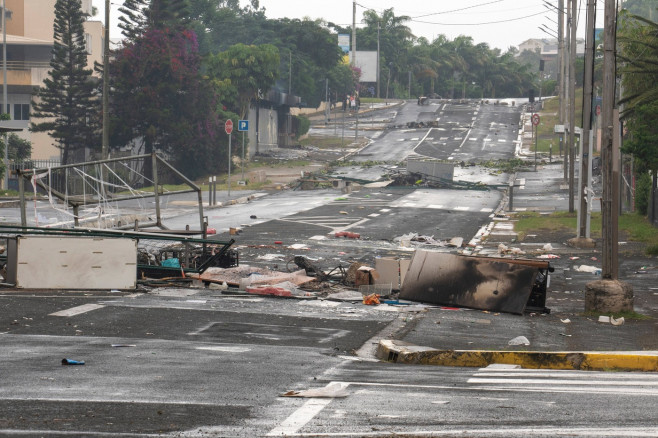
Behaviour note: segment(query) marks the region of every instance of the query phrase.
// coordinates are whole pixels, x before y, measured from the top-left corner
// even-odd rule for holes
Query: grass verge
[[[519,239],[522,240],[529,234],[539,231],[547,231],[576,230],[577,224],[577,213],[557,212],[547,215],[541,215],[536,212],[520,212],[513,215],[517,220],[515,224],[515,230],[519,235]],[[655,255],[658,251],[658,229],[652,226],[646,218],[636,213],[629,213],[619,216],[619,230],[625,232],[629,240],[647,244],[646,253],[649,255]],[[590,224],[592,238],[601,238],[601,213],[593,213]]]

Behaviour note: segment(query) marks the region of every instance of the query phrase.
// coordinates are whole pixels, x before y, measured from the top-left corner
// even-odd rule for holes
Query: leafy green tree
[[[119,26],[122,30],[122,34],[130,40],[134,40],[143,35],[146,30],[156,28],[163,29],[168,27],[181,28],[188,27],[190,10],[188,0],[124,0],[123,4],[119,9],[122,15],[119,16]]]
[[[622,110],[622,116],[625,120],[628,137],[624,142],[623,151],[632,154],[636,159],[636,170],[641,177],[649,171],[655,180],[658,169],[658,127],[655,122],[658,115],[658,47],[655,43],[658,39],[658,24],[642,17],[629,14],[625,11],[620,14],[620,28],[618,32],[619,50],[618,59],[621,63],[622,82],[624,93],[621,100]],[[637,203],[641,210],[646,203],[646,199],[638,198]],[[637,192],[635,196],[641,196],[642,192]]]
[[[61,150],[62,164],[67,164],[74,159],[73,154],[88,146],[98,144],[98,134],[99,102],[94,93],[95,85],[91,70],[87,69],[87,54],[83,24],[84,18],[80,0],[57,0],[55,7],[54,38],[53,57],[50,63],[49,77],[44,80],[44,86],[36,92],[32,102],[32,119],[46,119],[42,123],[32,122],[29,129],[34,132],[46,132],[56,141],[55,145]]]
[[[8,136],[8,159],[15,161],[23,161],[28,159],[31,157],[32,149],[32,144],[30,141],[20,138],[16,133],[10,133]],[[4,145],[3,150],[4,152]]]
[[[240,118],[244,119],[249,109],[250,103],[258,98],[259,94],[268,91],[274,84],[277,78],[280,60],[278,50],[275,46],[267,44],[259,46],[238,44],[225,51],[209,57],[206,62],[207,66],[207,73],[210,78],[221,81],[228,80],[228,85],[235,88],[235,93],[231,93],[237,98],[234,104],[239,113]],[[227,98],[222,100],[226,102]]]

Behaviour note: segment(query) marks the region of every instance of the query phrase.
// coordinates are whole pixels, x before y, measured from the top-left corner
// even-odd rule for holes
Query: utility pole
[[[565,90],[566,86],[566,77],[565,72],[566,60],[564,42],[564,17],[565,13],[564,8],[564,0],[558,0],[558,72],[559,94],[559,124],[564,127],[566,110],[566,94]],[[560,133],[559,150],[561,156],[564,146],[564,138],[565,132]],[[565,180],[566,178],[566,167],[565,169]]]
[[[602,180],[603,184],[602,207],[602,272],[601,279],[590,282],[586,285],[585,296],[585,311],[601,313],[615,313],[627,311],[633,311],[634,305],[633,289],[631,285],[618,280],[618,234],[619,168],[613,164],[618,155],[615,153],[620,142],[613,137],[620,136],[618,118],[618,112],[615,108],[616,81],[615,74],[616,24],[617,13],[615,0],[605,0],[603,79],[602,106]]]
[[[104,41],[103,66],[103,90],[102,103],[103,107],[102,120],[102,140],[101,159],[107,159],[109,155],[109,59],[110,43],[109,39],[110,33],[110,0],[105,0],[105,18]]]
[[[566,12],[566,36],[564,44],[565,48],[565,63],[563,64],[565,76],[564,84],[565,86],[564,91],[565,95],[564,104],[565,106],[564,121],[565,130],[564,135],[564,162],[563,166],[564,174],[563,178],[565,183],[568,183],[569,153],[569,139],[568,134],[570,129],[569,122],[570,118],[569,115],[572,110],[570,106],[570,71],[571,49],[570,39],[571,31],[571,20],[572,22],[570,4],[571,0],[566,0],[565,10]]]
[[[378,20],[377,26],[378,24],[377,31],[377,64],[376,68],[377,68],[376,80],[377,84],[377,88],[376,92],[377,94],[377,98],[380,98],[380,23]]]
[[[353,2],[353,14],[352,41],[352,60],[351,64],[353,67],[356,66],[356,7],[357,5],[355,0]]]
[[[1,20],[3,36],[3,107],[0,114],[7,112],[8,114],[7,105],[8,98],[7,93],[7,58],[6,49],[7,45],[6,40],[6,9],[5,0],[2,0],[2,16]],[[9,179],[8,145],[8,137],[5,132],[4,139],[5,144],[4,157],[5,171],[3,188],[8,191]]]
[[[586,38],[584,73],[583,110],[583,120],[581,140],[581,160],[579,198],[580,202],[579,211],[578,238],[589,238],[588,232],[589,212],[588,196],[586,190],[589,186],[590,177],[589,172],[590,163],[592,158],[590,152],[590,134],[592,127],[593,76],[594,64],[594,37],[596,17],[596,0],[588,0],[587,13]]]
[[[576,152],[575,142],[575,66],[577,51],[577,12],[578,0],[571,0],[571,32],[570,36],[571,40],[571,47],[569,71],[569,97],[570,101],[569,124],[569,212],[572,213],[575,211],[574,199],[575,187],[574,181],[575,177],[575,150]]]
[[[616,39],[615,35],[616,21],[615,0],[605,0],[603,79],[602,104],[602,180],[603,184],[602,215],[602,278],[614,280],[618,279],[618,207],[618,186],[615,182],[613,167],[614,104],[616,83],[615,78],[615,51]]]

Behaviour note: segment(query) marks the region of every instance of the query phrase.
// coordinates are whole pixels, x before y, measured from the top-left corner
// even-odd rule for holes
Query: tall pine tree
[[[46,119],[40,123],[32,122],[30,128],[34,132],[46,132],[56,141],[55,145],[61,150],[61,159],[63,165],[75,161],[74,152],[83,150],[87,146],[91,147],[98,145],[98,134],[97,123],[99,110],[98,101],[94,94],[94,82],[91,69],[87,69],[87,52],[83,23],[85,18],[81,6],[81,0],[57,0],[55,6],[54,39],[53,58],[50,63],[51,68],[48,78],[44,80],[44,87],[37,91],[32,102],[32,119]]]

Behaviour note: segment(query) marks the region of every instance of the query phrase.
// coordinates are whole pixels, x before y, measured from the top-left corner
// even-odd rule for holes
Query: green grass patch
[[[487,161],[479,163],[479,165],[485,168],[489,169],[493,169],[498,171],[502,173],[511,173],[516,171],[522,168],[527,167],[527,163],[522,160],[515,158],[507,160],[495,160]]]
[[[19,192],[18,191],[10,190],[0,190],[0,197],[17,197],[19,196]],[[26,186],[26,193],[30,192],[29,191]]]
[[[543,230],[551,231],[570,230],[576,231],[577,227],[577,213],[561,212],[557,212],[547,215],[541,215],[535,212],[519,212],[513,216],[518,220],[515,224],[515,230],[519,235],[522,240],[526,235]],[[658,229],[652,226],[646,218],[636,213],[628,213],[619,216],[619,230],[627,235],[629,240],[647,244],[646,252],[649,256],[658,254]],[[597,212],[592,214],[590,226],[592,238],[601,238],[602,220],[601,214]]]

